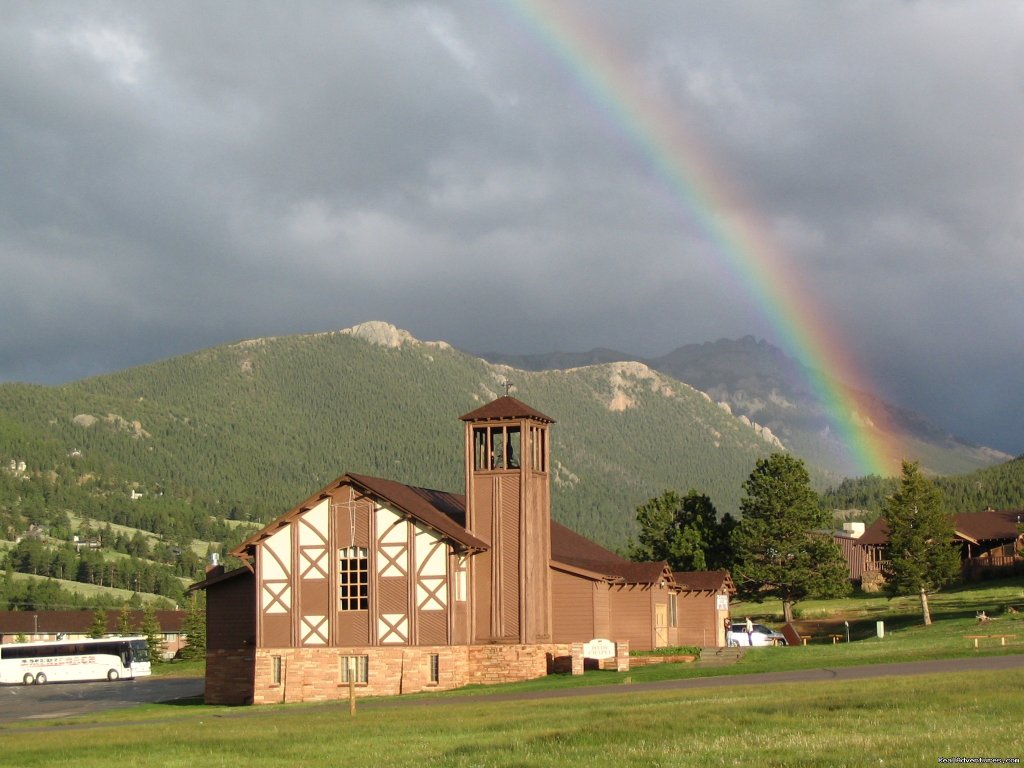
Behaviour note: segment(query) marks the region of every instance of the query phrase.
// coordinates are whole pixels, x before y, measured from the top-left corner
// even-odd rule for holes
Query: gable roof
[[[366,496],[385,502],[396,511],[407,514],[463,547],[481,551],[489,549],[489,544],[465,530],[465,496],[438,490],[416,487],[381,478],[357,474],[344,474],[243,541],[230,554],[240,558],[259,542],[293,521],[338,488],[350,485]]]
[[[682,591],[711,591],[716,592],[724,590],[730,594],[734,594],[736,589],[728,570],[719,570],[715,571],[702,571],[674,572],[673,577]]]
[[[346,474],[343,478],[351,481],[370,495],[385,500],[446,536],[470,549],[489,550],[489,544],[465,530],[466,508],[465,495],[406,485],[395,481],[358,474]]]
[[[553,419],[539,412],[515,398],[508,396],[503,396],[480,407],[460,417],[464,421],[469,422],[508,419],[530,418],[547,423],[554,423]]]

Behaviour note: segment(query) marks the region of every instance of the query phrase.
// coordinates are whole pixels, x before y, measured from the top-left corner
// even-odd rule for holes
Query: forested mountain
[[[348,331],[243,342],[57,387],[0,384],[0,461],[25,462],[27,478],[69,479],[59,484],[72,511],[90,503],[83,496],[117,499],[116,510],[103,511],[100,518],[137,525],[140,510],[154,506],[151,519],[138,527],[154,530],[177,518],[198,538],[220,539],[224,531],[197,531],[222,519],[267,520],[345,471],[379,475],[412,484],[462,491],[462,414],[503,393],[505,380],[512,380],[513,394],[557,420],[553,433],[553,507],[557,520],[615,547],[632,531],[635,506],[667,488],[696,489],[709,494],[722,511],[737,510],[741,484],[756,460],[776,448],[770,441],[690,387],[635,363],[606,364],[568,371],[528,372],[491,364],[440,343],[423,343],[385,324],[370,323]],[[127,502],[128,489],[143,497]]]
[[[767,342],[748,338],[687,345],[660,357],[646,359],[608,349],[596,349],[589,352],[515,356],[486,354],[485,359],[533,370],[550,370],[600,362],[638,360],[658,371],[707,393],[714,401],[728,404],[732,412],[770,429],[789,449],[823,470],[845,477],[856,473],[845,450],[832,431],[816,395],[808,388],[809,375],[800,363]],[[912,455],[904,457],[918,460],[928,471],[939,474],[962,473],[1010,460],[1006,454],[959,440],[912,411],[894,406],[871,394],[857,393],[856,400],[868,411],[859,416],[872,422],[877,428],[893,433]]]
[[[1024,509],[1024,456],[1002,464],[961,475],[932,478],[940,490],[946,510],[953,513],[966,513],[980,511],[987,508],[1000,509]],[[899,483],[899,478],[863,478],[847,479],[824,494],[823,500],[831,509],[867,511],[868,515],[858,514],[856,519],[873,520],[880,513],[887,497],[895,491]]]
[[[556,419],[553,435],[553,513],[561,522],[612,547],[620,547],[634,530],[635,507],[668,488],[709,494],[719,511],[737,513],[742,485],[757,459],[779,448],[770,434],[731,414],[704,393],[639,363],[619,362],[548,371],[526,371],[489,363],[439,342],[421,342],[384,323],[368,323],[346,331],[245,341],[58,387],[0,384],[0,522],[9,541],[36,523],[61,541],[74,533],[66,514],[133,527],[160,535],[148,552],[123,551],[145,562],[99,573],[104,580],[132,579],[150,561],[165,563],[171,575],[186,576],[201,566],[188,551],[192,539],[216,542],[221,551],[245,535],[244,524],[268,520],[345,471],[377,475],[416,485],[462,491],[462,414],[501,394],[510,380],[514,395]],[[842,479],[820,468],[814,454],[804,454],[819,490]],[[850,506],[837,491],[836,506]]]

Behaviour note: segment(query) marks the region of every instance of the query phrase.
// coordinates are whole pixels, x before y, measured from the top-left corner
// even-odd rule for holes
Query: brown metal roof
[[[663,579],[668,565],[663,561],[638,563],[630,561],[606,549],[557,522],[551,521],[551,557],[555,564],[562,564],[594,573],[602,574],[605,578],[620,579],[629,583],[655,583]]]
[[[202,581],[190,585],[186,591],[190,592],[201,589],[205,589],[216,584],[236,578],[244,575],[253,573],[252,569],[246,565],[229,571],[225,571],[222,565],[207,572],[206,578]]]
[[[503,396],[460,417],[464,421],[470,422],[494,420],[530,418],[547,423],[554,423],[553,419],[541,413],[515,398],[508,396]]]
[[[341,486],[351,485],[370,497],[385,501],[399,511],[414,517],[444,536],[470,549],[484,550],[489,549],[489,544],[469,533],[465,528],[465,497],[458,494],[406,485],[395,481],[358,474],[345,474],[311,496],[246,539],[229,553],[237,557],[247,557],[246,551],[263,539],[268,537],[306,511],[313,505]]]
[[[1018,536],[1018,523],[1024,521],[1024,510],[986,510],[981,512],[959,514],[955,516],[955,527],[958,533],[964,533],[976,541],[993,540],[1015,540]]]
[[[88,633],[93,625],[94,610],[32,611],[25,611],[0,611],[0,634],[55,634],[60,633],[79,634]],[[185,611],[157,610],[155,615],[162,631],[166,633],[177,633],[181,632]],[[118,632],[120,621],[120,610],[106,610],[107,630],[110,634]],[[141,609],[129,611],[132,628],[141,627],[144,613]]]
[[[732,595],[736,592],[729,570],[718,570],[716,571],[704,571],[674,572],[673,574],[676,584],[684,591],[710,591],[717,592],[723,589]]]
[[[874,521],[856,541],[858,545],[865,546],[874,546],[883,545],[888,542],[888,528],[883,518],[879,518]]]
[[[464,495],[406,485],[394,481],[357,474],[346,474],[342,479],[349,479],[370,494],[391,502],[402,511],[408,513],[442,534],[471,549],[488,550],[490,545],[465,530],[466,507]]]
[[[962,513],[954,515],[954,527],[956,535],[974,542],[987,541],[1013,541],[1020,535],[1017,529],[1018,520],[1024,521],[1024,510],[985,510],[971,513]],[[888,528],[884,519],[879,518],[855,541],[862,546],[876,546],[885,545],[888,541]]]

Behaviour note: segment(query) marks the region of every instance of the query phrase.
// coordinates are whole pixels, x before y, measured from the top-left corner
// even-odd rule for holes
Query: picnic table
[[[1017,637],[1013,634],[975,634],[973,635],[964,635],[965,639],[972,640],[975,649],[979,648],[979,640],[996,639],[1000,639],[1000,646],[1005,646],[1007,639]]]

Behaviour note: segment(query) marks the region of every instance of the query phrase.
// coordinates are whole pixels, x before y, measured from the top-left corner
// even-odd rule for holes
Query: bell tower
[[[471,635],[474,643],[545,643],[551,641],[550,540],[550,446],[548,429],[554,420],[507,395],[460,417],[465,422],[466,528],[470,533],[490,543],[490,550],[473,558],[471,579],[473,595]]]

